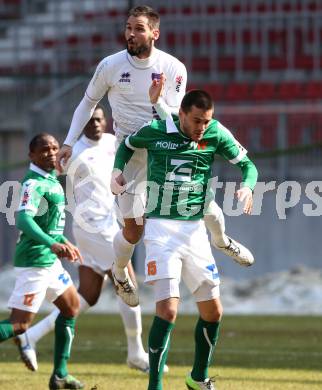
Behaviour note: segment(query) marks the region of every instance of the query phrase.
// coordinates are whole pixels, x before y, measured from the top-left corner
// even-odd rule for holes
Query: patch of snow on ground
[[[221,297],[223,304],[225,314],[297,314],[322,315],[322,270],[311,269],[302,267],[286,271],[262,276],[255,279],[244,281],[238,281],[226,278],[222,278],[221,287]],[[7,302],[14,286],[14,274],[12,268],[4,268],[0,270],[0,310],[3,311],[7,310]],[[93,312],[118,312],[117,301],[114,297],[114,290],[109,282],[107,286],[103,291],[102,295],[97,305],[90,310]],[[140,296],[142,311],[145,313],[154,313],[153,288],[140,282]],[[196,313],[196,306],[192,297],[188,290],[182,285],[181,294],[180,313]],[[52,304],[45,302],[40,310],[45,311],[49,311],[53,308]]]

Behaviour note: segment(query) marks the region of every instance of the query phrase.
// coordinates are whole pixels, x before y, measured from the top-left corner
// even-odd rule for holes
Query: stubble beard
[[[127,51],[131,56],[135,56],[139,57],[143,55],[147,57],[149,57],[151,53],[152,49],[152,39],[149,43],[140,45],[141,46],[137,46],[136,49],[130,49],[127,43],[127,46],[126,44],[127,50]]]

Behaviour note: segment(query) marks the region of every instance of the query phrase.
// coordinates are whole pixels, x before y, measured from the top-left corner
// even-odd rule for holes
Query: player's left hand
[[[243,187],[237,191],[236,194],[237,199],[241,202],[244,202],[244,207],[243,209],[244,213],[250,215],[252,211],[253,203],[253,197],[252,190],[248,187]]]
[[[154,78],[156,79],[153,79],[152,83],[149,89],[149,95],[151,104],[155,104],[157,103],[160,96],[162,96],[165,82],[166,78],[164,74],[162,72],[160,75],[160,79]]]

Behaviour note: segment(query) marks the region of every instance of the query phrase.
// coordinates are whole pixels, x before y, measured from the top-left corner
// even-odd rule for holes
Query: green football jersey
[[[30,215],[41,229],[56,242],[64,242],[63,232],[65,224],[65,198],[63,189],[56,177],[55,172],[47,173],[32,163],[27,173],[22,182],[21,197],[18,211],[24,211]],[[21,232],[16,247],[14,259],[15,267],[47,267],[53,264],[57,257],[51,250],[49,246],[40,243],[31,238],[25,232]]]
[[[224,126],[216,120],[212,120],[205,132],[202,139],[197,143],[186,137],[180,129],[178,119],[169,117],[166,121],[152,121],[137,132],[127,137],[124,145],[133,150],[140,148],[146,148],[148,152],[147,173],[147,184],[148,200],[146,210],[146,217],[168,218],[182,220],[194,220],[203,218],[204,210],[211,198],[210,194],[211,184],[211,167],[216,153],[234,164],[238,163],[246,156],[247,152]]]

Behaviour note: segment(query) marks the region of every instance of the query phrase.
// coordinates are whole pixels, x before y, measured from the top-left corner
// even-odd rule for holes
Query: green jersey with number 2
[[[65,222],[65,198],[63,189],[56,177],[54,172],[43,175],[30,169],[26,175],[22,182],[21,197],[19,206],[19,210],[28,213],[45,233],[52,237],[56,242],[64,242],[63,233]],[[48,246],[38,243],[21,231],[16,247],[14,262],[15,267],[47,267],[53,264],[57,257]]]

